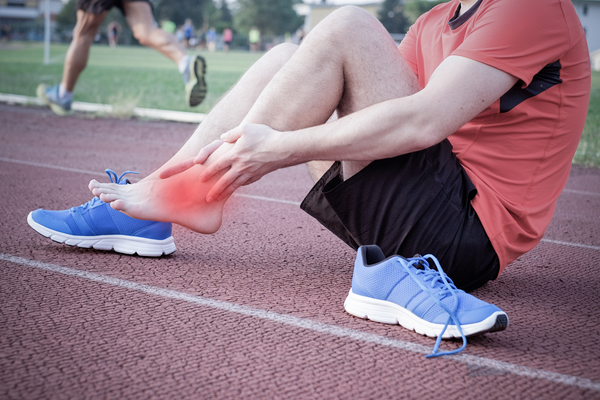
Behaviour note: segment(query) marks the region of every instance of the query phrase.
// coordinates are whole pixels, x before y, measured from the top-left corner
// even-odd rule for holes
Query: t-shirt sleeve
[[[502,0],[482,3],[480,11],[474,17],[478,19],[474,25],[472,30],[462,43],[452,54],[469,58],[497,68],[522,80],[528,86],[534,76],[546,65],[555,62],[567,51],[571,42],[576,39],[565,33],[569,31],[564,13],[561,0]]]
[[[418,74],[417,55],[416,38],[417,22],[410,27],[408,32],[402,40],[398,48],[402,56],[407,62],[415,74]]]

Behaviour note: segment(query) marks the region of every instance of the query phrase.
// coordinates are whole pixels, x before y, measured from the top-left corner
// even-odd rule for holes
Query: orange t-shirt
[[[497,101],[449,137],[455,153],[478,191],[472,203],[500,260],[500,273],[511,262],[534,247],[541,239],[552,217],[557,199],[567,181],[573,157],[582,133],[588,109],[590,88],[590,59],[583,29],[570,0],[481,0],[460,17],[456,12],[460,0],[454,0],[437,6],[422,16],[411,28],[398,49],[418,76],[421,87],[425,87],[434,71],[447,56],[456,55],[482,62],[519,78],[517,84]]]

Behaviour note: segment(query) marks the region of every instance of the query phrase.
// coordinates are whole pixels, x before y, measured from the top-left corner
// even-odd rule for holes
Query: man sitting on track
[[[590,90],[590,63],[584,32],[570,0],[451,0],[423,15],[412,27],[398,48],[378,21],[360,8],[344,6],[313,29],[300,46],[280,45],[269,52],[250,69],[214,109],[178,153],[160,169],[134,185],[90,182],[93,195],[133,218],[177,223],[199,232],[211,233],[220,228],[223,205],[236,189],[280,168],[306,162],[316,184],[300,206],[354,249],[360,248],[346,309],[353,314],[385,322],[397,322],[418,332],[441,337],[445,321],[470,334],[504,329],[508,322],[504,313],[460,291],[458,297],[439,266],[432,270],[422,257],[404,260],[416,253],[433,253],[456,286],[469,291],[497,278],[507,265],[538,243],[550,221],[558,197],[565,184],[586,117]],[[30,215],[34,224],[45,225],[40,216]]]
[[[41,83],[37,89],[37,96],[58,115],[65,115],[71,112],[72,100],[72,93],[80,75],[86,67],[90,48],[97,34],[98,29],[109,11],[113,6],[117,6],[125,16],[131,28],[136,39],[143,45],[148,46],[160,52],[176,63],[183,76],[185,87],[186,102],[191,106],[199,105],[205,97],[206,91],[206,86],[204,78],[205,68],[205,61],[201,56],[190,57],[172,34],[168,33],[157,27],[152,14],[151,3],[147,0],[77,0],[77,22],[73,32],[73,38],[66,55],[63,71],[62,83],[49,87]]]

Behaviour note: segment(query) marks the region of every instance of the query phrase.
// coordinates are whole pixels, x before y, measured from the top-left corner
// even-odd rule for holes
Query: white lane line
[[[567,246],[596,250],[600,250],[600,246],[587,245],[583,244],[567,242],[549,239],[541,239],[542,242]]]
[[[299,206],[301,202],[287,200],[272,198],[262,196],[252,195],[240,193],[234,193],[233,195],[237,197],[242,197],[259,200],[266,201],[288,204]]]
[[[583,191],[571,189],[564,189],[563,192],[568,193],[584,195],[593,196],[600,196],[600,193]]]
[[[65,167],[35,162],[0,157],[0,161],[19,164],[65,171],[105,177],[107,176],[105,172],[92,171],[68,167]],[[295,205],[299,206],[302,203],[295,201],[286,200],[240,193],[234,193],[234,196],[266,201]],[[140,179],[129,175],[128,178],[131,181],[137,181]]]
[[[1,157],[0,156],[0,161],[6,162],[26,165],[45,168],[60,170],[79,173],[106,176],[106,173],[100,173],[97,171],[91,171],[80,169],[53,165],[35,162],[29,161],[19,160]]]
[[[166,110],[143,108],[135,107],[132,114],[142,117],[147,117],[155,119],[181,122],[196,123],[201,123],[207,115],[205,114]],[[72,110],[77,111],[96,113],[113,113],[113,106],[105,104],[101,104],[82,102],[72,102]],[[31,104],[44,105],[37,97],[0,93],[0,102],[5,102],[11,104],[23,104],[27,105]]]
[[[57,166],[53,165],[7,158],[0,157],[0,161],[34,166],[38,167],[62,170],[72,172],[102,176],[106,176],[106,173],[102,173],[95,171],[90,171],[81,169]],[[302,202],[273,198],[262,196],[239,193],[234,193],[234,196],[248,198],[257,200],[288,204],[299,206]],[[540,239],[543,242],[573,247],[585,248],[587,249],[600,250],[600,246],[594,246],[576,243],[567,242],[548,239]],[[137,181],[140,179],[132,176],[127,178],[132,181]],[[583,192],[582,193],[590,194],[591,193]]]
[[[422,354],[428,354],[432,351],[430,347],[346,328],[283,314],[189,294],[138,283],[108,276],[28,259],[0,253],[0,260],[34,268],[62,274],[158,296],[165,298],[179,300],[203,306],[271,321],[326,334]],[[473,366],[489,368],[497,372],[507,373],[530,378],[547,380],[552,382],[600,392],[600,382],[578,377],[522,366],[501,361],[463,354],[459,354],[445,357]]]

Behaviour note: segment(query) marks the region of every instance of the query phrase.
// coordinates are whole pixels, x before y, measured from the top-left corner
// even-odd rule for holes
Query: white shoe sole
[[[417,333],[431,337],[437,337],[444,327],[444,324],[435,324],[422,319],[403,307],[388,301],[380,300],[354,294],[351,289],[344,303],[344,307],[347,312],[357,317],[383,323],[392,324],[398,324]],[[503,312],[495,312],[483,321],[471,324],[461,325],[462,330],[465,336],[471,336],[487,332],[499,331],[505,329],[508,325],[508,316]],[[455,325],[449,325],[442,336],[443,339],[460,338],[461,336]]]
[[[191,108],[200,105],[206,96],[207,92],[207,87],[205,79],[206,69],[206,63],[203,57],[194,57],[190,62],[190,78],[185,88],[186,92],[186,100]]]
[[[46,237],[56,242],[83,248],[93,248],[99,250],[113,250],[119,253],[131,255],[136,253],[140,256],[151,257],[158,257],[164,254],[167,255],[173,253],[176,249],[173,236],[163,240],[159,240],[123,235],[76,236],[52,230],[41,225],[33,220],[31,212],[27,218],[28,224],[37,232]]]

